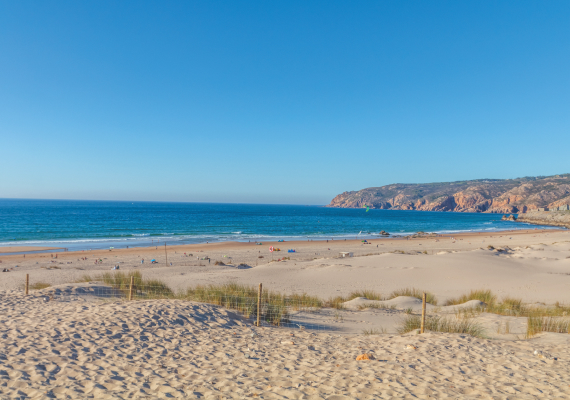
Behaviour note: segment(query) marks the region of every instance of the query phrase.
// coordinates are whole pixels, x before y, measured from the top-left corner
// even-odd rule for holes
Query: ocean
[[[474,231],[492,231],[535,228],[537,226],[501,220],[502,214],[463,213],[383,210],[347,209],[327,208],[320,206],[147,202],[44,200],[0,199],[0,246],[42,246],[65,247],[71,250],[82,250],[113,247],[118,248],[129,246],[147,246],[157,243],[179,244],[224,241],[303,240],[309,239],[378,238],[381,229],[393,235],[408,235],[419,231],[445,233],[454,233]]]

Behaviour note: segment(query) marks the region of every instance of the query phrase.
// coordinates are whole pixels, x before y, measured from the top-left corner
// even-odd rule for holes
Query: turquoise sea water
[[[405,235],[419,231],[448,233],[471,231],[490,231],[535,228],[530,225],[500,220],[501,214],[452,213],[384,210],[338,209],[317,206],[186,203],[40,200],[0,199],[0,246],[45,246],[66,247],[70,249],[87,249],[111,247],[146,246],[157,241],[175,244],[220,241],[236,241],[350,238],[377,238],[379,231],[384,230],[392,234]]]

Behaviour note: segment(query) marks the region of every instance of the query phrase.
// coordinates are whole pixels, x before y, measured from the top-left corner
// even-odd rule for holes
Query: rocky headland
[[[519,215],[516,221],[539,225],[557,226],[561,227],[570,228],[570,211],[531,211],[524,214]]]
[[[374,209],[469,212],[479,212],[513,214],[519,214],[545,207],[553,207],[570,203],[570,174],[543,177],[528,177],[513,179],[485,179],[453,182],[418,184],[394,184],[378,187],[367,188],[362,190],[345,192],[336,196],[327,207],[350,208],[360,208],[365,206]]]

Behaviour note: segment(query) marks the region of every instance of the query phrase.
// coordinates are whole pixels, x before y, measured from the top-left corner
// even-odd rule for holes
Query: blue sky
[[[323,204],[340,192],[387,184],[546,175],[570,172],[570,28],[570,1],[481,1],[377,1],[329,1],[121,1],[0,1],[0,197]]]

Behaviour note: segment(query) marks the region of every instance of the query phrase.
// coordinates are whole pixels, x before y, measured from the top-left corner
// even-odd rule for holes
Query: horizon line
[[[134,202],[143,203],[172,203],[195,204],[224,204],[247,205],[272,205],[295,206],[325,206],[328,204],[317,204],[295,203],[258,203],[236,202],[223,202],[215,201],[211,202],[203,201],[182,201],[138,200],[125,200],[93,199],[68,199],[30,198],[22,198],[0,197],[0,200],[26,200],[49,201],[82,201],[89,202],[87,201],[96,202],[122,202],[129,203],[127,202],[136,203]]]

